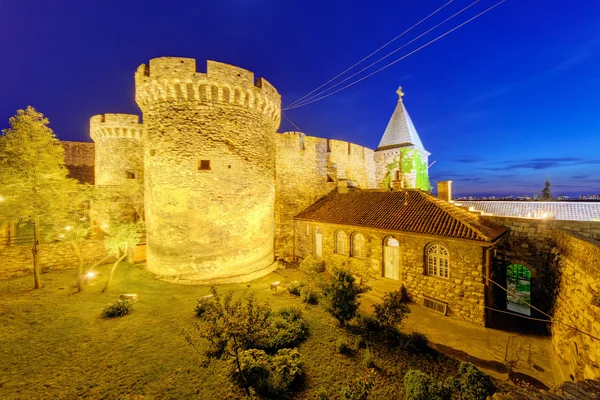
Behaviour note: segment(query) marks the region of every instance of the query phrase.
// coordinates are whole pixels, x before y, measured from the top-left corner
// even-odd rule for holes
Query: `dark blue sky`
[[[349,140],[375,149],[395,106],[397,85],[401,84],[406,94],[404,100],[424,144],[436,162],[429,171],[433,182],[440,179],[453,179],[456,194],[532,194],[541,190],[548,175],[555,194],[600,193],[600,0],[563,1],[508,0],[496,9],[373,77],[324,100],[286,113],[308,135]],[[206,58],[227,62],[253,71],[273,83],[287,104],[331,78],[448,1],[444,0],[339,1],[335,0],[236,0],[142,1],[112,0],[0,1],[0,55],[0,127],[5,128],[16,109],[31,105],[47,115],[58,137],[65,140],[88,140],[88,122],[91,115],[108,112],[140,113],[134,101],[133,74],[138,65],[158,56],[196,57],[202,67]],[[482,0],[465,13],[397,54],[402,55],[437,36],[497,1]],[[455,0],[441,13],[388,48],[394,49],[473,1]],[[284,120],[280,132],[294,129]]]

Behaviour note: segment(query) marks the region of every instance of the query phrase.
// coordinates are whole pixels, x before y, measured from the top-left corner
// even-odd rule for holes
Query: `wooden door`
[[[400,259],[399,244],[396,240],[392,238],[388,238],[386,241],[383,254],[384,258],[384,267],[383,276],[390,279],[399,280],[399,269]]]

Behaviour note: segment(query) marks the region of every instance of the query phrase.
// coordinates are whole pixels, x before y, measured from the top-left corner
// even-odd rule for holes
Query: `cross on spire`
[[[399,97],[399,101],[402,101],[402,99],[404,95],[404,93],[401,86],[399,86],[397,92],[395,93],[397,93]]]

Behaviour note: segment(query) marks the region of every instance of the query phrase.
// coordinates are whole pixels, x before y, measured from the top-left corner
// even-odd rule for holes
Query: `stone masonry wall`
[[[206,73],[197,72],[195,59],[163,57],[150,60],[149,65],[141,65],[136,72],[136,101],[142,110],[146,132],[144,156],[145,176],[145,201],[147,240],[147,265],[149,270],[160,275],[186,280],[241,279],[262,270],[274,263],[275,221],[275,183],[276,131],[280,122],[280,96],[272,85],[262,78],[255,80],[253,72],[209,60]]]
[[[336,188],[338,178],[351,180],[351,184],[364,188],[374,188],[375,170],[373,150],[354,144],[336,140],[330,140],[308,136],[298,132],[288,132],[277,135],[276,188],[277,197],[276,206],[276,252],[278,257],[291,260],[293,253],[294,222],[293,217],[322,197]]]
[[[61,144],[65,151],[65,164],[69,171],[68,177],[77,179],[81,183],[94,184],[95,144],[90,142],[83,142],[61,141]]]
[[[599,338],[600,330],[600,241],[587,238],[561,230],[554,230],[553,235],[554,244],[553,252],[556,256],[555,263],[559,273],[553,317],[557,320]],[[576,380],[600,378],[600,341],[562,324],[555,323],[551,325],[552,343],[556,354],[565,364],[569,366]]]
[[[33,274],[33,270],[31,246],[25,245],[18,245],[4,246],[0,245],[0,280],[26,275]],[[48,272],[54,270],[58,270],[76,268],[78,264],[77,259],[69,245],[65,243],[45,243],[40,245],[40,261],[43,272]],[[102,259],[108,254],[101,237],[95,236],[84,242],[81,247],[81,252],[84,259],[84,265],[89,266]]]
[[[405,287],[412,301],[422,304],[424,295],[448,304],[449,315],[461,319],[485,325],[485,286],[483,278],[484,271],[482,246],[468,241],[453,240],[426,236],[342,226],[330,224],[296,221],[295,256],[302,259],[314,253],[315,226],[321,227],[322,235],[322,252],[327,268],[338,266],[347,268],[359,275],[376,279],[382,277],[383,267],[383,245],[386,237],[395,237],[400,242],[400,281]],[[433,243],[440,243],[450,251],[450,279],[427,276],[425,272],[425,247]],[[335,233],[340,229],[344,230],[350,238],[352,234],[361,233],[366,237],[366,258],[362,259],[335,253]]]

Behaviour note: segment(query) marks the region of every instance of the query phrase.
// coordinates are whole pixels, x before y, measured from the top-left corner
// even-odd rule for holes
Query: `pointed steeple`
[[[379,143],[377,150],[382,150],[400,147],[413,146],[429,154],[425,149],[411,119],[403,103],[404,92],[400,86],[397,91],[398,97],[398,103],[383,135]]]

